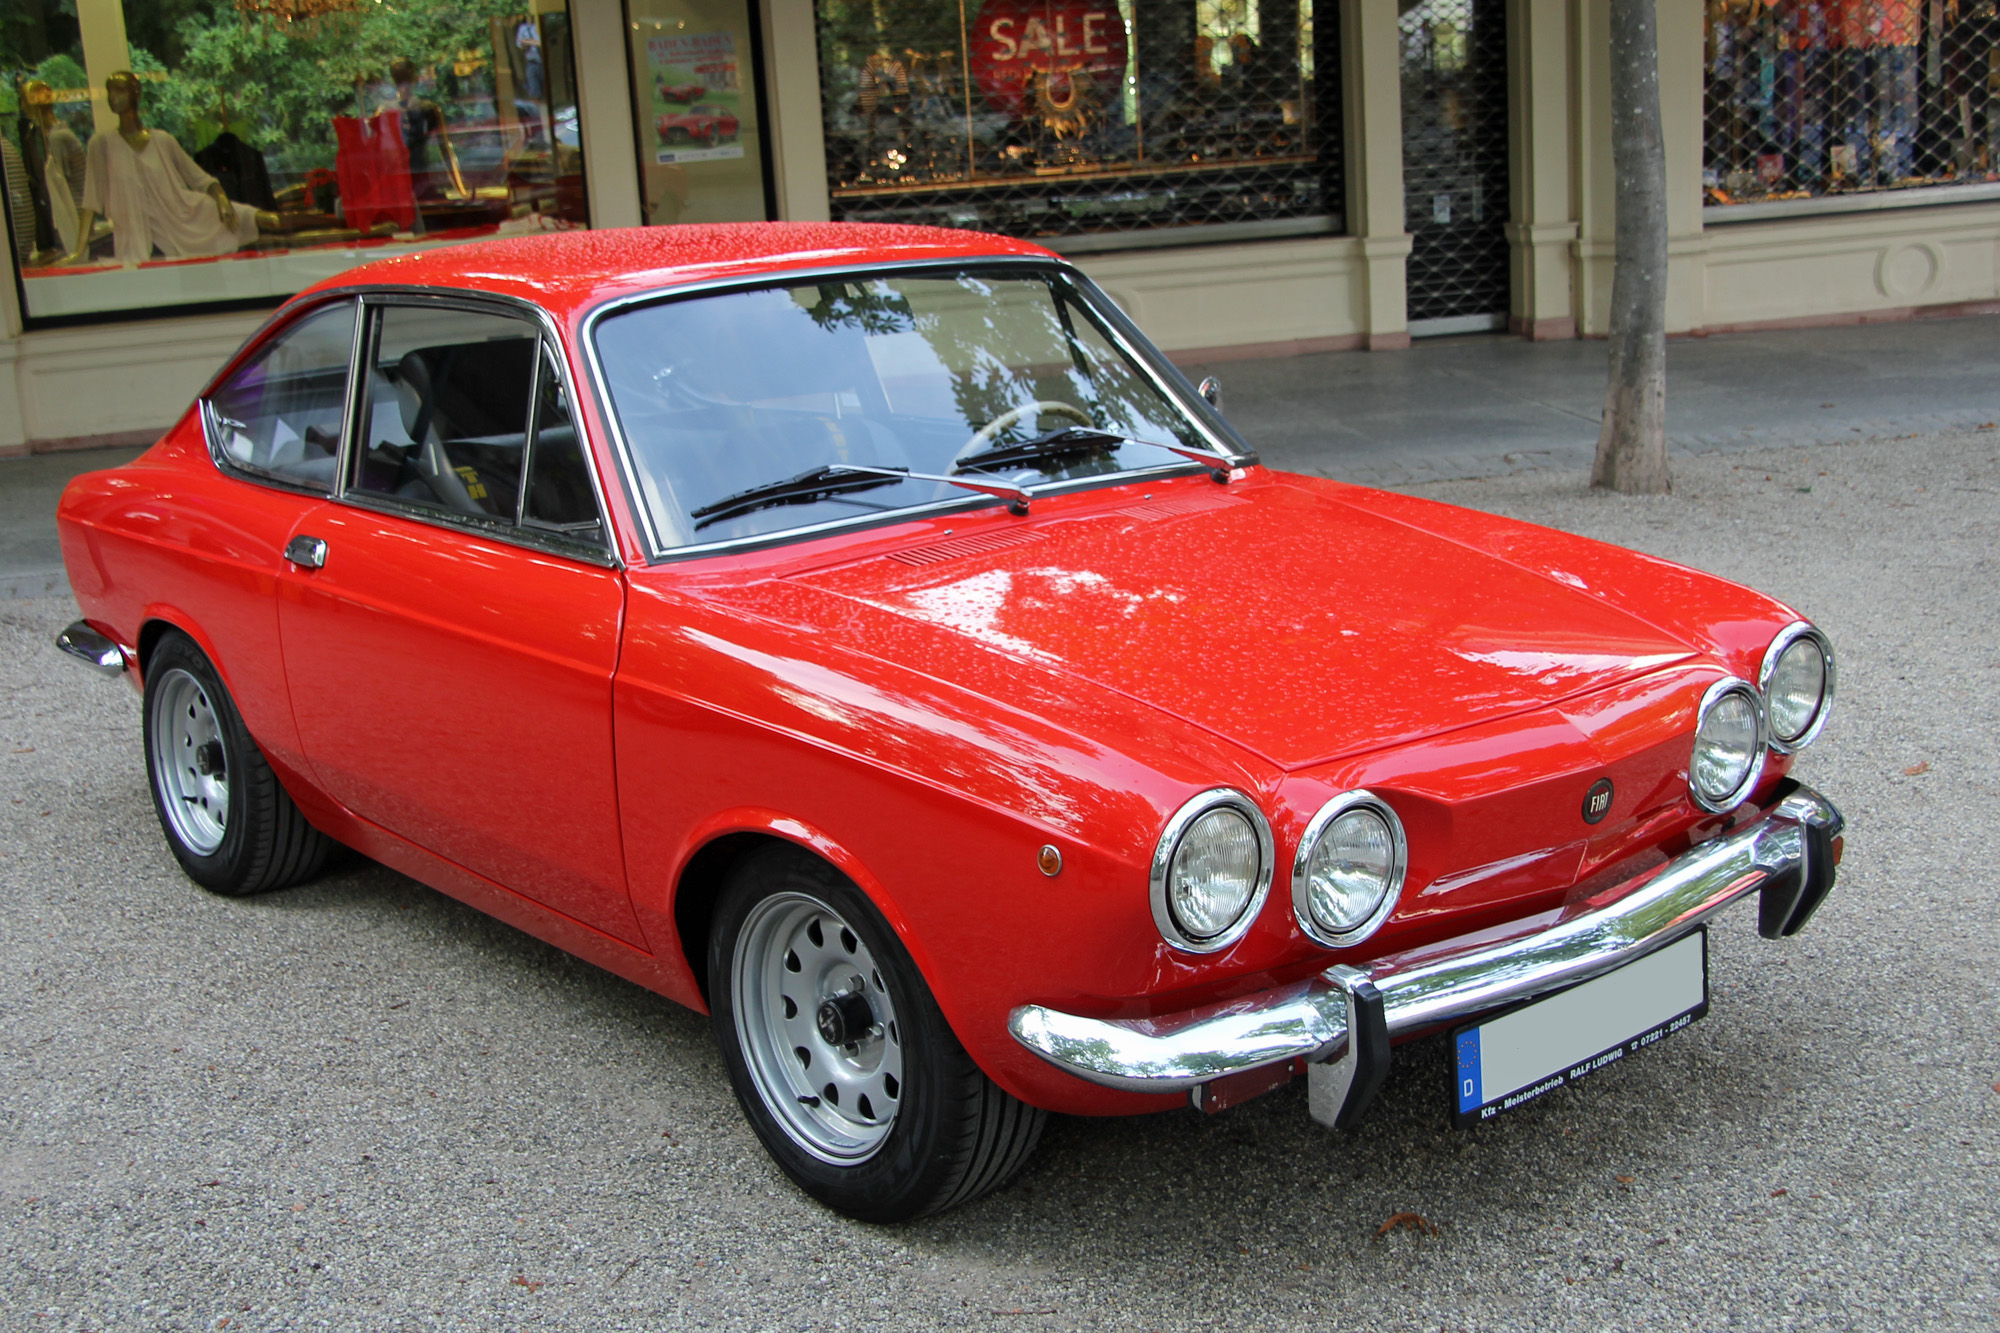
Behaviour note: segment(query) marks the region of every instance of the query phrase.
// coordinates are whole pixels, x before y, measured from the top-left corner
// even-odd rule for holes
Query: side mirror
[[[1222,404],[1222,386],[1220,380],[1213,376],[1203,378],[1198,387],[1198,391],[1204,400],[1212,407],[1220,411]]]

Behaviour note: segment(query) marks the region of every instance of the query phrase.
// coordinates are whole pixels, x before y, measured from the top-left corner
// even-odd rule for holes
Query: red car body
[[[663,114],[657,119],[657,131],[662,140],[692,140],[711,144],[736,137],[740,128],[738,117],[719,108],[697,105],[686,111]]]
[[[1010,1015],[1026,1004],[1102,1021],[1165,1019],[1309,981],[1334,964],[1414,956],[1450,941],[1515,935],[1642,882],[1648,870],[1766,812],[1786,791],[1790,755],[1772,752],[1747,802],[1718,815],[1689,800],[1689,735],[1705,689],[1726,677],[1758,681],[1761,655],[1797,613],[1767,596],[1686,568],[1517,521],[1249,464],[1218,483],[1201,470],[1038,497],[1027,518],[995,505],[678,561],[649,554],[599,392],[577,392],[579,429],[606,489],[613,561],[570,561],[440,524],[256,483],[218,468],[194,408],[138,461],[74,481],[59,510],[65,561],[86,619],[138,679],[162,630],[184,631],[213,663],[282,784],[316,827],[386,864],[686,1006],[705,1009],[701,961],[714,885],[742,846],[769,838],[807,849],[852,879],[903,941],[962,1045],[1001,1088],[1038,1108],[1101,1116],[1185,1106],[1185,1086],[1154,1093],[1080,1077],[1010,1033]],[[355,269],[293,299],[271,329],[333,292],[363,289],[499,296],[543,312],[575,385],[593,385],[585,322],[609,301],[680,286],[797,272],[1009,257],[1059,262],[1032,244],[914,228],[773,224],[596,232],[441,249]],[[1408,872],[1398,908],[1366,943],[1343,952],[1314,942],[1275,891],[1240,940],[1219,952],[1187,953],[1161,938],[1145,890],[1161,827],[1192,795],[1222,785],[1247,794],[1268,815],[1281,867],[1328,796],[1360,787],[1389,796],[1408,833]],[[1578,805],[1606,777],[1619,793],[1610,817],[1587,823]],[[305,532],[335,553],[314,570],[282,554]]]

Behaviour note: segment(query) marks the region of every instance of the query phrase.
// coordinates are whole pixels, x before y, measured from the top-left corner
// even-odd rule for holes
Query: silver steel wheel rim
[[[744,1059],[765,1105],[797,1145],[821,1161],[853,1166],[875,1155],[893,1127],[904,1078],[897,1016],[877,964],[856,931],[825,903],[804,894],[782,892],[753,906],[737,937],[732,972],[735,1027]],[[818,1020],[822,1005],[837,1001],[852,1011],[856,994],[866,1001],[869,1023],[853,1042],[829,1043]]]
[[[155,706],[150,720],[155,780],[163,810],[181,842],[198,855],[211,855],[220,847],[226,832],[229,798],[226,753],[215,711],[203,685],[187,671],[175,667],[164,674],[155,687]]]

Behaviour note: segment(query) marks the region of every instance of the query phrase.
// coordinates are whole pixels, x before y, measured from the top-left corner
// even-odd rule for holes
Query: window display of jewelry
[[[1338,210],[1337,90],[1328,76],[1338,62],[1318,60],[1311,2],[1263,4],[1261,31],[1255,9],[1209,13],[1206,0],[1136,0],[1127,8],[1081,0],[987,0],[975,10],[913,0],[884,5],[848,0],[819,0],[823,99],[831,200],[835,218],[976,227],[1029,236],[1131,231],[1208,223],[1321,217],[1331,227]]]

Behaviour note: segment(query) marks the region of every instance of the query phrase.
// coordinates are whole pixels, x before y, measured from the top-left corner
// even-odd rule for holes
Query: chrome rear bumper
[[[1587,980],[1674,942],[1739,898],[1760,894],[1759,929],[1767,939],[1790,935],[1802,927],[1832,886],[1843,818],[1830,801],[1794,782],[1786,792],[1762,817],[1695,847],[1636,880],[1614,902],[1566,917],[1552,914],[1547,928],[1495,942],[1473,936],[1326,972],[1302,982],[1204,1008],[1142,1020],[1099,1020],[1028,1004],[1011,1011],[1009,1030],[1025,1047],[1072,1074],[1105,1086],[1143,1092],[1176,1092],[1294,1058],[1351,1063],[1350,1046],[1379,1047],[1386,1062],[1386,1041],[1349,1042],[1350,1014],[1363,1014],[1371,1039],[1434,1028]]]
[[[115,641],[94,629],[86,621],[80,620],[71,624],[57,636],[55,643],[58,648],[104,674],[111,676],[122,674],[127,669],[127,654]]]

